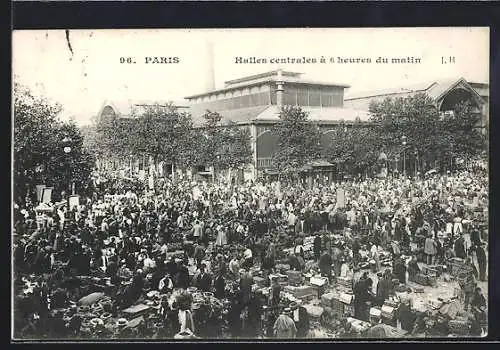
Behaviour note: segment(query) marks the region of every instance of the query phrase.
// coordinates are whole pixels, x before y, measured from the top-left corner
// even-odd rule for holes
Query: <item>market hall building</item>
[[[369,92],[351,93],[347,94],[343,104],[347,107],[369,112],[370,103],[375,102],[380,102],[388,98],[405,98],[420,93],[424,93],[433,99],[436,106],[441,113],[452,113],[454,106],[463,101],[471,102],[472,112],[481,115],[480,127],[486,134],[489,123],[489,84],[468,81],[462,77],[457,79],[439,80],[430,82],[426,82],[399,88],[393,88]]]
[[[321,141],[323,149],[327,149],[333,138],[338,127],[348,128],[365,126],[369,125],[369,112],[344,107],[344,90],[350,86],[344,84],[328,83],[308,80],[303,78],[301,73],[279,70],[275,70],[224,82],[224,88],[193,95],[186,97],[195,125],[202,126],[205,121],[203,117],[207,110],[219,113],[222,117],[222,124],[228,126],[249,128],[252,140],[253,162],[244,171],[244,178],[248,179],[261,177],[273,173],[273,168],[271,160],[272,155],[277,148],[277,138],[271,131],[271,127],[279,121],[279,114],[282,106],[287,105],[300,106],[305,111],[309,113],[309,119],[318,125],[322,133]],[[319,180],[331,182],[337,177],[337,166],[324,160],[319,160],[311,164],[305,171],[309,173],[313,172]]]

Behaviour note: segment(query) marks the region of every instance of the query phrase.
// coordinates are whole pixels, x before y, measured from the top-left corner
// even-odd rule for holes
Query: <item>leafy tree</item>
[[[144,113],[136,116],[133,120],[133,125],[128,136],[131,141],[131,146],[135,154],[144,154],[150,156],[154,159],[155,164],[161,161],[173,164],[182,165],[189,162],[187,150],[191,139],[192,122],[191,117],[188,113],[182,113],[178,111],[176,107],[171,104],[166,106],[157,104],[146,107]]]
[[[272,157],[273,164],[280,173],[287,174],[295,173],[301,169],[306,164],[319,157],[321,148],[320,143],[320,132],[316,125],[311,122],[308,118],[308,114],[298,106],[284,106],[280,112],[279,118],[279,122],[273,127],[272,131],[278,138],[278,146],[276,151]]]
[[[72,123],[63,123],[57,118],[61,111],[61,105],[53,103],[42,97],[34,96],[28,88],[15,82],[14,89],[14,194],[17,201],[23,202],[26,195],[33,195],[35,191],[35,185],[44,183],[48,186],[54,186],[55,195],[62,190],[67,190],[71,179],[75,181],[76,189],[80,191],[85,187],[89,172],[93,165],[93,160],[89,152],[83,148],[83,138],[77,127]],[[70,146],[72,151],[68,154],[64,153],[62,140],[67,136],[71,139]]]
[[[345,171],[354,174],[362,174],[376,164],[378,157],[383,150],[383,146],[378,135],[374,129],[369,127],[363,128],[359,126],[347,129],[340,127],[336,130],[336,133],[328,149],[328,160],[333,163],[340,163]]]
[[[392,99],[388,98],[380,102],[374,102],[369,106],[376,132],[382,143],[390,153],[403,153],[402,137],[407,136],[406,155],[414,158],[418,155],[419,161],[424,160],[430,165],[437,160],[449,159],[451,154],[473,155],[485,149],[485,137],[478,131],[476,127],[479,120],[479,116],[471,112],[470,104],[466,102],[458,104],[455,108],[455,113],[451,116],[442,116],[432,98],[425,94],[421,93],[408,97]],[[408,163],[413,165],[413,160]]]
[[[246,164],[250,163],[252,158],[251,139],[250,133],[248,129],[239,127],[235,124],[229,125],[221,125],[222,116],[218,113],[207,110],[204,115],[205,125],[199,131],[198,156],[197,160],[199,164],[206,164],[211,166],[218,170],[227,170],[241,167]]]
[[[127,159],[134,151],[132,143],[134,130],[134,121],[127,118],[105,117],[93,122],[93,127],[95,134],[89,136],[86,142],[86,144],[94,150],[97,156],[102,157],[119,160]]]
[[[233,127],[225,130],[224,133],[224,139],[225,149],[222,155],[223,156],[224,168],[231,169],[241,167],[252,162],[251,134],[248,128],[243,128]]]
[[[222,165],[221,159],[223,136],[223,129],[219,124],[223,117],[218,113],[207,110],[203,117],[206,120],[203,126],[199,131],[199,141],[197,145],[198,150],[197,163],[200,164],[204,164],[218,168]]]
[[[481,117],[479,113],[473,113],[470,101],[463,101],[454,106],[453,113],[444,116],[442,120],[443,129],[447,134],[450,146],[445,148],[452,153],[461,155],[465,157],[473,157],[487,151],[487,140],[485,136],[477,126],[480,122]]]

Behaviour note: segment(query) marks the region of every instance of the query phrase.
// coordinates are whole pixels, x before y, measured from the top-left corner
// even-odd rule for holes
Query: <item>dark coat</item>
[[[297,333],[297,338],[305,338],[307,335],[309,331],[310,325],[309,315],[306,310],[303,306],[299,306],[298,311],[299,309],[299,321],[294,323],[296,323]]]
[[[210,274],[208,273],[204,273],[202,276],[201,274],[197,276],[196,287],[200,290],[206,292],[210,291],[211,286],[212,282],[212,278]]]
[[[189,272],[187,267],[183,266],[178,269],[178,271],[176,281],[174,282],[178,288],[185,288],[189,287]]]
[[[319,264],[320,272],[326,275],[329,276],[331,275],[332,263],[332,259],[331,257],[327,252],[320,257]]]
[[[405,266],[403,261],[399,259],[396,261],[394,265],[393,272],[396,277],[399,281],[401,283],[405,284],[406,282],[406,266]]]
[[[314,255],[317,257],[319,257],[321,253],[322,244],[322,240],[320,235],[316,236],[314,240],[313,247]]]
[[[486,266],[486,262],[487,262],[485,250],[483,247],[480,246],[476,248],[476,253],[478,264],[481,268],[481,266]]]
[[[463,239],[458,239],[455,243],[454,248],[456,257],[463,259],[467,258],[466,257],[466,255],[464,243]]]
[[[390,280],[386,278],[383,278],[379,280],[377,287],[377,297],[380,301],[384,301],[388,298],[392,288],[392,284]]]

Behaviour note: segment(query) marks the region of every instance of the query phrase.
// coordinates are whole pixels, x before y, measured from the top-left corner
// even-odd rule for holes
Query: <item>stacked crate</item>
[[[332,314],[338,316],[336,317],[341,317],[345,315],[353,316],[354,312],[353,301],[353,295],[344,293],[337,294],[329,293],[322,296],[322,305],[327,306],[331,309]]]
[[[381,318],[383,322],[389,325],[396,325],[396,309],[393,307],[386,304],[384,304],[381,309]]]
[[[373,307],[371,309],[370,307],[370,312],[369,317],[370,323],[374,324],[378,324],[380,322],[381,318],[381,311],[379,308]]]
[[[337,277],[336,280],[337,287],[341,290],[347,293],[352,293],[352,282],[353,284],[352,278],[346,277]]]

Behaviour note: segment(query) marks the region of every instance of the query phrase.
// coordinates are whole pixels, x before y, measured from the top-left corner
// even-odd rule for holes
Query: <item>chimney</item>
[[[214,60],[213,48],[213,44],[211,41],[207,41],[206,46],[206,85],[205,87],[207,92],[215,91]]]
[[[282,80],[282,70],[280,69],[278,69],[277,74],[277,83],[276,81],[277,87],[276,91],[277,97],[277,106],[281,107],[283,104],[284,87],[283,86],[284,82]]]

